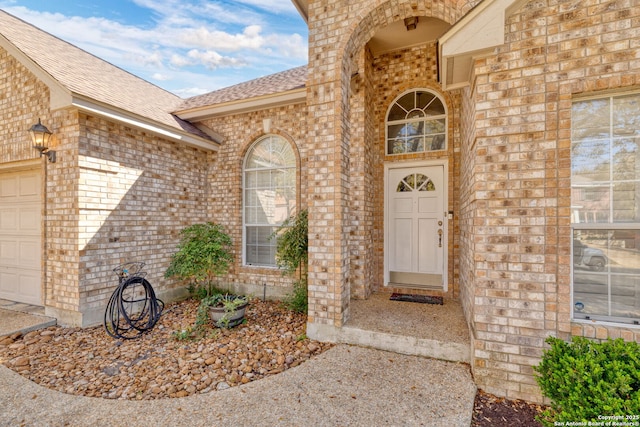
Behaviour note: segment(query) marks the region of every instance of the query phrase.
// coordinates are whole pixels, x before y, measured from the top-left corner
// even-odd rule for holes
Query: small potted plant
[[[224,328],[231,328],[241,324],[244,320],[245,313],[248,302],[248,298],[243,296],[224,294],[214,294],[201,300],[198,310],[198,317],[202,323],[204,317],[208,316],[216,327]]]

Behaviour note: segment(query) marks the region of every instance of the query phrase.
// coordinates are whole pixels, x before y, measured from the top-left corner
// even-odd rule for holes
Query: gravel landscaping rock
[[[136,340],[115,340],[100,327],[86,329],[53,327],[24,334],[14,334],[0,339],[0,363],[23,376],[50,389],[73,395],[100,397],[111,400],[152,400],[183,397],[224,390],[283,372],[332,347],[328,344],[309,340],[305,334],[306,316],[290,312],[275,302],[263,302],[257,299],[248,307],[246,323],[230,330],[210,328],[208,336],[198,341],[178,341],[173,334],[194,325],[197,301],[185,301],[168,306],[154,329]],[[527,402],[506,400],[478,391],[473,412],[472,427],[505,426],[535,427],[540,425],[534,417],[544,408]],[[341,352],[378,355],[393,365],[407,357],[360,349],[344,347]],[[338,379],[331,380],[330,406],[336,403],[336,385],[360,368],[348,363]],[[447,366],[446,371],[458,369],[453,365],[429,359],[409,358],[412,372],[416,364],[425,363],[431,366]],[[428,412],[429,406],[422,396],[419,411]],[[362,402],[362,396],[356,401],[351,386],[349,390],[350,403]],[[313,391],[313,406],[317,406],[318,391]],[[377,371],[377,375],[367,378],[371,381],[385,373]],[[350,384],[356,384],[356,378],[351,378]],[[403,414],[414,414],[416,408]],[[105,413],[111,413],[116,408],[109,408]],[[447,400],[439,405],[451,405]]]
[[[100,327],[86,329],[54,327],[28,333],[23,336],[14,335],[0,341],[0,363],[40,385],[69,394],[113,399],[148,400],[170,397],[183,397],[236,386],[282,372],[330,348],[331,344],[312,341],[305,336],[306,316],[289,311],[276,302],[263,302],[255,298],[246,310],[246,323],[230,330],[212,327],[205,338],[195,341],[178,341],[173,334],[194,325],[197,307],[197,301],[188,300],[168,306],[153,330],[134,340],[115,340]]]

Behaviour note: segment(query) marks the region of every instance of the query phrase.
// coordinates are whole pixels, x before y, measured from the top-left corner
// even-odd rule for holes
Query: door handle
[[[439,243],[438,247],[442,247],[442,239],[443,231],[442,229],[438,229],[438,233]]]

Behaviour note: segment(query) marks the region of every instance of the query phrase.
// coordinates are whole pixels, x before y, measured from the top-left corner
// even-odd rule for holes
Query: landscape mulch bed
[[[476,396],[475,400],[473,417],[471,427],[540,427],[543,425],[534,418],[546,407],[520,400],[511,400],[500,398],[488,393],[479,390]]]
[[[190,300],[168,305],[154,329],[135,340],[118,340],[108,336],[102,327],[84,329],[52,327],[22,335],[0,338],[0,363],[42,386],[70,394],[114,399],[147,400],[171,397],[180,397],[228,388],[283,372],[330,348],[332,344],[318,342],[308,339],[305,334],[306,316],[294,313],[282,307],[280,303],[254,299],[248,307],[246,323],[230,330],[212,328],[207,336],[197,341],[180,341],[175,338],[175,332],[183,330],[195,322],[197,302]],[[475,400],[472,427],[540,427],[534,416],[545,408],[527,402],[507,400],[479,391]]]

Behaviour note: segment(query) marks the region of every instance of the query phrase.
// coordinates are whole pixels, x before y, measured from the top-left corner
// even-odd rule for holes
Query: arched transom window
[[[396,192],[409,192],[418,191],[423,192],[436,190],[435,186],[431,179],[425,175],[418,173],[405,176],[397,185]]]
[[[255,142],[246,155],[244,165],[244,183],[243,212],[244,234],[244,264],[249,265],[275,266],[276,239],[270,237],[278,227],[296,211],[296,158],[292,146],[284,138],[274,135],[268,135]]]
[[[386,134],[386,146],[388,155],[445,150],[447,143],[447,123],[445,107],[441,99],[435,94],[426,90],[415,90],[401,96],[392,104],[387,115]]]

